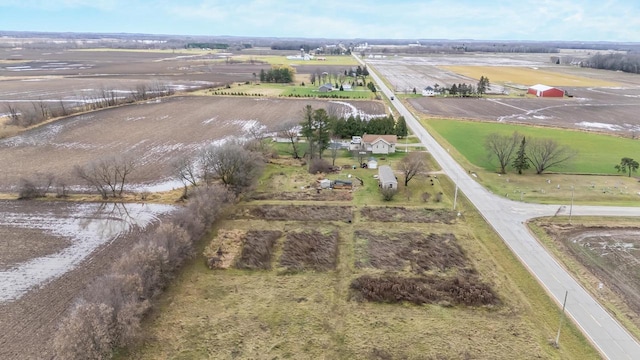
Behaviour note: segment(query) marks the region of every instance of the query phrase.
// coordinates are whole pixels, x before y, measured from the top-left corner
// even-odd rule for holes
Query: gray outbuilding
[[[390,166],[386,165],[383,165],[378,168],[379,172],[378,173],[379,186],[384,189],[398,189],[398,182]]]

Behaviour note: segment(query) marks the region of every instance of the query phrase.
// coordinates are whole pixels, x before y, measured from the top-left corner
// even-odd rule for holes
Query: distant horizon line
[[[226,38],[249,39],[300,40],[305,40],[326,41],[330,40],[337,41],[351,40],[356,41],[390,41],[394,42],[409,41],[454,42],[499,42],[512,43],[516,42],[523,43],[562,43],[573,44],[571,43],[616,44],[622,45],[627,44],[640,44],[640,41],[583,40],[549,40],[503,39],[482,39],[460,38],[362,38],[358,37],[352,38],[335,38],[327,37],[263,36],[235,35],[213,35],[191,34],[152,33],[136,32],[104,32],[84,31],[80,32],[76,31],[49,31],[27,30],[8,30],[0,29],[0,36],[5,37],[9,34],[18,35],[22,34],[41,35],[58,35],[75,34],[75,35],[126,36],[165,37]]]

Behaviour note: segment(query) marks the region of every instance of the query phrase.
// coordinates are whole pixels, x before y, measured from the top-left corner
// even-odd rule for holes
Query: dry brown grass
[[[246,235],[245,231],[231,229],[233,230],[220,230],[217,235],[205,249],[203,255],[208,259],[216,258],[215,267],[221,269],[226,269],[230,267],[242,247],[243,239]]]
[[[350,221],[352,218],[352,206],[335,206],[313,205],[266,205],[240,207],[238,211],[232,217],[236,219],[256,219],[290,221]]]
[[[455,223],[456,216],[455,212],[442,209],[416,208],[394,207],[365,207],[361,209],[361,215],[367,219],[372,221],[389,222],[423,223],[438,223],[451,224]]]

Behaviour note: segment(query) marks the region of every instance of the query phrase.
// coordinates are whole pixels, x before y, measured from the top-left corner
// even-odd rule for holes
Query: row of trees
[[[295,75],[295,71],[293,68],[286,66],[275,66],[271,69],[266,71],[261,68],[259,76],[261,82],[272,83],[289,83],[293,82]]]
[[[307,105],[303,111],[303,120],[300,124],[294,122],[284,125],[278,136],[289,139],[292,147],[292,154],[294,158],[300,158],[299,147],[296,141],[299,127],[300,133],[306,140],[307,144],[307,154],[311,159],[316,158],[322,158],[324,151],[329,148],[331,140],[335,140],[349,138],[353,136],[361,136],[366,133],[384,135],[391,134],[403,137],[407,136],[408,131],[405,119],[401,117],[396,121],[392,115],[381,117],[376,117],[367,121],[358,116],[351,116],[347,118],[340,117],[335,114],[330,115],[325,109],[313,109],[311,105]]]
[[[39,100],[28,103],[17,104],[7,103],[4,107],[4,111],[8,119],[7,125],[23,127],[27,127],[38,124],[53,118],[71,115],[79,112],[88,111],[141,101],[148,100],[154,98],[168,96],[174,94],[174,90],[165,84],[159,82],[152,84],[139,84],[135,88],[125,92],[114,89],[103,88],[89,95],[84,95],[76,101],[70,103],[64,100]]]
[[[528,138],[516,132],[510,135],[506,135],[498,133],[492,133],[487,136],[485,140],[485,147],[489,153],[489,157],[497,160],[500,173],[505,174],[508,168],[511,167],[516,170],[519,174],[532,167],[538,175],[554,167],[560,166],[565,164],[578,154],[575,150],[567,146],[562,145],[552,139],[543,138],[539,139],[533,138]]]
[[[57,359],[104,359],[111,358],[114,350],[137,343],[141,338],[141,321],[150,308],[152,303],[164,290],[170,281],[186,261],[194,257],[196,244],[204,236],[226,207],[234,203],[235,196],[222,185],[196,188],[186,205],[161,224],[153,231],[149,231],[140,237],[132,248],[116,260],[108,272],[91,283],[80,297],[75,300],[75,305],[62,319],[54,336],[53,345]],[[105,204],[105,206],[127,206],[122,204]]]
[[[584,61],[581,63],[583,67],[587,67],[617,71],[621,71],[631,73],[640,74],[640,55],[615,53],[613,54],[597,54]]]

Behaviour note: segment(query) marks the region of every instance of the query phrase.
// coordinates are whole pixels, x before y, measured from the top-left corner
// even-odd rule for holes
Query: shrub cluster
[[[137,340],[140,334],[140,321],[151,305],[151,300],[163,291],[169,282],[186,260],[194,256],[194,245],[201,238],[226,207],[234,201],[234,196],[222,186],[199,187],[194,191],[185,207],[173,216],[172,220],[162,224],[154,231],[142,236],[131,250],[116,260],[109,273],[96,279],[87,289],[71,310],[62,320],[54,337],[54,347],[57,357],[63,359],[95,359],[110,358],[114,349],[129,345]]]
[[[451,277],[445,277],[434,275],[422,277],[405,277],[394,275],[373,276],[369,275],[364,275],[353,280],[350,287],[356,291],[358,300],[363,300],[379,302],[394,303],[407,301],[418,305],[423,304],[444,303],[474,306],[499,304],[499,300],[488,285],[481,282],[476,276],[469,274],[464,274]]]

